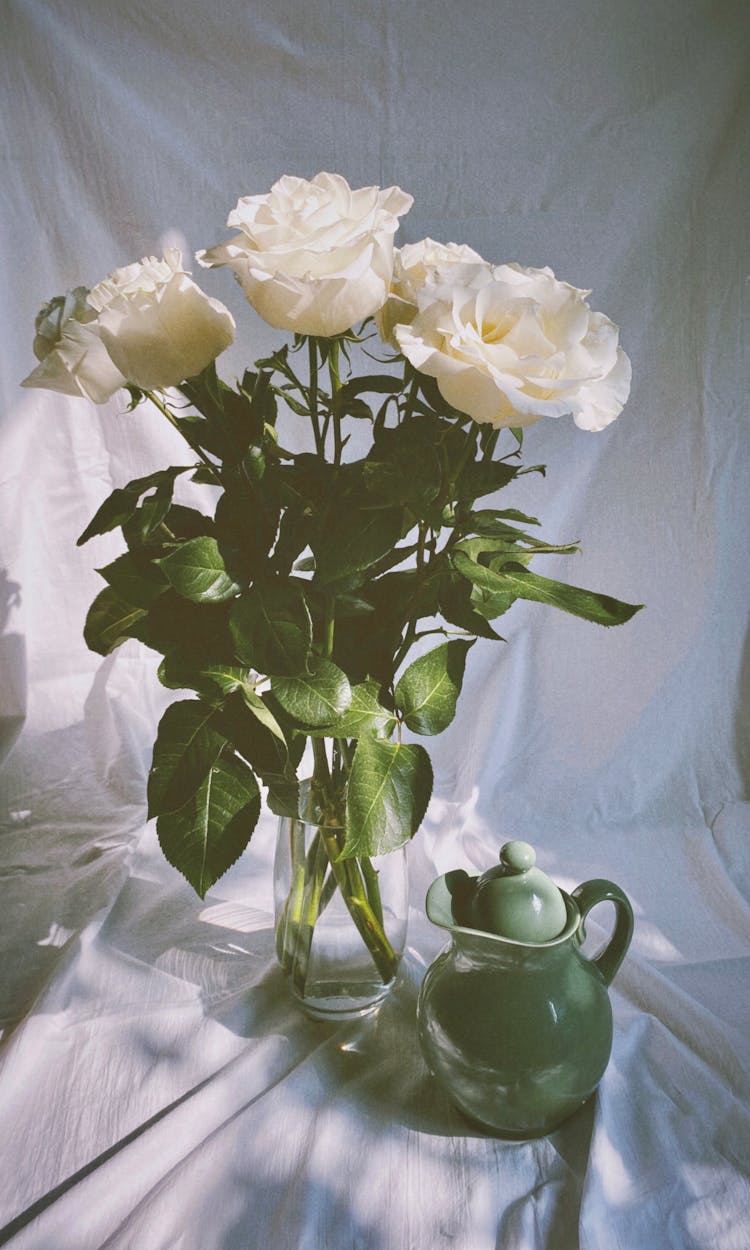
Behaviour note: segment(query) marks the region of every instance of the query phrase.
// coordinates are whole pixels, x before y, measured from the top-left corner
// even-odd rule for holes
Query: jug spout
[[[426,912],[429,919],[436,926],[451,930],[457,927],[469,927],[469,910],[474,881],[467,872],[461,869],[456,869],[444,874],[436,879],[429,888],[426,898]]]

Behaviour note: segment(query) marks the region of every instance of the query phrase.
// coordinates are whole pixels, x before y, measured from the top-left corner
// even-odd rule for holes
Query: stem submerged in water
[[[290,888],[277,929],[277,951],[283,970],[291,976],[297,993],[304,998],[310,973],[316,925],[338,892],[385,986],[395,978],[399,958],[386,933],[378,872],[369,858],[340,860],[344,837],[343,796],[337,796],[336,800],[323,801],[321,815],[325,820],[316,825],[294,818],[290,820],[289,850],[291,862]],[[320,794],[331,794],[331,774],[323,742],[315,739],[315,781]],[[305,828],[314,831],[309,846],[305,848]]]

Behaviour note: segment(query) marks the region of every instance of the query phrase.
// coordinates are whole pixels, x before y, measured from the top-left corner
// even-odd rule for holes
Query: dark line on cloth
[[[41,1214],[67,1191],[83,1180],[99,1167],[186,1101],[214,1080],[216,1074],[212,1074],[156,1113],[62,1182],[38,1199],[0,1230],[0,1246],[5,1245],[9,1240]]]

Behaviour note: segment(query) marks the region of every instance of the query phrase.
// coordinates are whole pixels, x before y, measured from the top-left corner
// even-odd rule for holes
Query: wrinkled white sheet
[[[393,3],[166,0],[6,0],[2,12],[3,249],[0,459],[0,854],[0,1242],[19,1250],[350,1250],[746,1250],[750,1242],[750,839],[747,627],[750,569],[748,536],[747,167],[748,25],[744,2],[562,0]],[[535,605],[515,605],[501,623],[508,646],[475,646],[456,722],[431,747],[438,782],[426,823],[411,849],[412,917],[403,982],[376,1019],[338,1027],[309,1023],[290,1004],[272,954],[269,883],[275,821],[264,816],[250,851],[202,903],[162,860],[143,807],[153,729],[170,696],[155,681],[155,656],[131,643],[104,661],[86,651],[80,630],[102,566],[120,550],[111,535],[76,549],[75,539],[110,488],[180,457],[179,441],[158,417],[17,388],[32,365],[32,318],[43,299],[172,242],[191,250],[217,242],[238,195],[266,190],[281,173],[340,170],[354,184],[397,182],[416,197],[399,241],[430,236],[469,243],[489,259],[550,265],[617,321],[634,367],[633,397],[619,422],[599,436],[578,432],[569,420],[539,423],[526,434],[526,461],[550,466],[504,492],[507,502],[541,517],[552,540],[582,539],[584,554],[540,569],[648,606],[624,629],[606,631]],[[510,835],[535,840],[542,865],[567,889],[592,875],[614,878],[634,900],[637,935],[613,989],[616,1029],[612,1060],[596,1100],[547,1140],[516,1146],[471,1130],[434,1087],[417,1048],[413,1017],[420,979],[443,941],[421,912],[426,886],[447,867],[485,868]],[[228,377],[278,342],[223,273],[199,274],[201,284],[233,308],[238,342],[221,365]]]

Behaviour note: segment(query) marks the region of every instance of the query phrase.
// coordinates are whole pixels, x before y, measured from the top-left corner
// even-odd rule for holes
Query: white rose
[[[393,267],[393,236],[398,227],[398,218],[410,209],[413,198],[395,186],[385,189],[370,186],[353,191],[342,176],[321,172],[311,181],[288,175],[281,178],[267,195],[243,197],[229,216],[227,225],[240,231],[228,241],[196,254],[200,263],[206,267],[230,266],[250,303],[267,322],[278,329],[325,338],[347,330],[379,309],[387,298]]]
[[[233,317],[223,304],[205,294],[181,268],[181,253],[175,249],[167,249],[163,261],[152,256],[115,271],[89,292],[88,301],[97,312],[96,330],[114,363],[129,382],[145,390],[160,389],[175,385],[198,374],[233,342],[235,325]]]
[[[36,387],[79,397],[85,396],[96,403],[105,403],[117,389],[125,386],[126,380],[113,363],[96,331],[96,311],[88,305],[86,288],[79,287],[64,296],[56,297],[42,308],[35,321],[34,352],[40,363],[20,385],[27,387]]]
[[[377,330],[384,342],[397,346],[393,333],[396,324],[409,324],[417,314],[419,292],[427,281],[438,284],[446,280],[472,285],[475,273],[491,268],[480,255],[467,245],[450,242],[446,244],[428,238],[395,250],[393,274],[388,299],[382,308],[375,313]]]
[[[551,270],[498,265],[478,289],[459,285],[425,285],[418,294],[419,311],[410,325],[396,325],[394,335],[402,352],[416,369],[436,379],[439,390],[449,404],[480,422],[500,426],[527,426],[546,416],[572,415],[578,427],[595,432],[604,428],[618,416],[628,398],[631,376],[630,360],[618,345],[619,328],[602,313],[592,311],[585,300],[588,294],[556,279]]]

